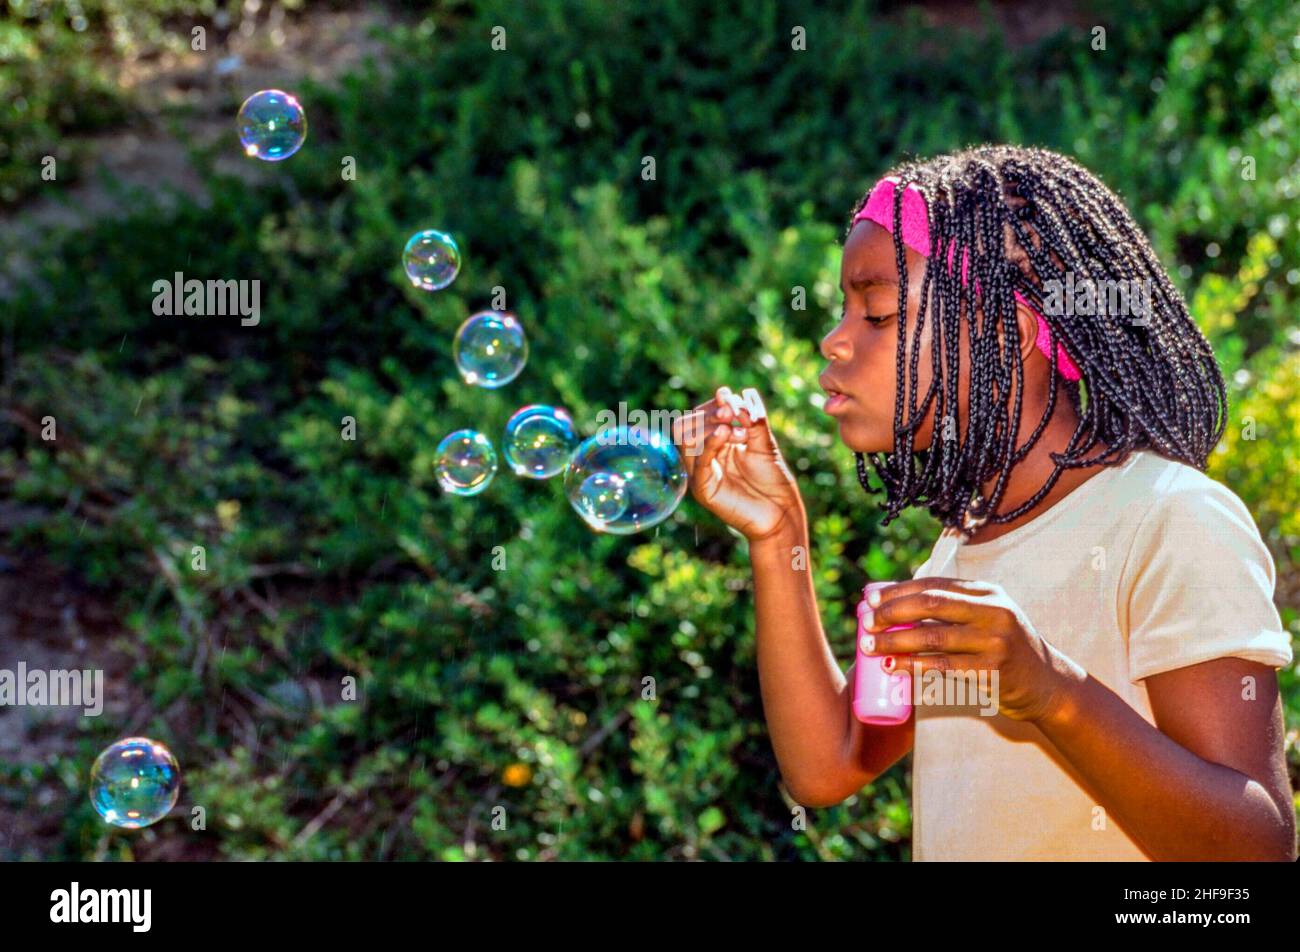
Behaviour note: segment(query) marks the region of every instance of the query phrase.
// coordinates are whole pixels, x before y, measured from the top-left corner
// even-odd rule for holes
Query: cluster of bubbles
[[[564,493],[576,513],[595,531],[627,535],[656,525],[672,515],[684,495],[688,479],[677,448],[660,433],[638,427],[611,427],[581,442],[570,416],[563,408],[534,403],[518,409],[507,422],[501,443],[507,465],[519,477],[543,481],[563,473]],[[90,776],[90,799],[102,820],[123,829],[140,829],[160,821],[176,805],[180,788],[180,767],[164,744],[145,737],[128,737],[109,746],[95,759]],[[473,314],[458,328],[453,341],[454,360],[461,378],[467,384],[496,390],[519,377],[528,358],[528,342],[521,322],[511,313],[486,310]],[[271,163],[286,160],[301,148],[307,132],[306,114],[295,96],[274,88],[253,93],[240,107],[237,122],[240,141],[246,156]],[[484,492],[498,471],[498,455],[489,438],[475,429],[462,429],[448,434],[435,449],[434,469],[438,483],[449,495],[472,496]],[[402,251],[403,269],[414,287],[431,292],[448,288],[459,274],[463,257],[452,235],[431,228],[412,235]]]
[[[542,480],[555,476],[567,467],[578,443],[578,436],[570,416],[564,409],[535,403],[521,408],[508,419],[503,435],[502,448],[507,463],[515,474],[521,477]],[[465,429],[456,431],[443,439],[436,450],[434,467],[441,487],[450,494],[468,496],[481,492],[495,475],[498,466],[496,453],[489,439],[481,432]]]
[[[574,510],[595,531],[628,535],[658,524],[674,512],[686,492],[687,476],[676,447],[661,434],[634,427],[611,428],[581,442],[570,416],[563,408],[533,403],[516,410],[506,424],[501,444],[506,463],[518,477],[542,480],[564,473],[565,494]],[[487,310],[473,314],[459,326],[453,341],[453,358],[462,380],[468,385],[497,390],[519,377],[528,358],[528,341],[521,323],[512,313]],[[498,455],[489,437],[476,429],[460,429],[446,435],[435,450],[433,467],[439,486],[448,494],[474,497],[488,488],[499,468]],[[458,273],[462,257],[453,237],[439,230],[424,230],[410,237],[403,252],[403,269],[415,287],[431,291],[449,287]]]
[[[595,531],[628,535],[658,525],[674,512],[684,496],[688,480],[678,449],[659,432],[638,427],[611,427],[579,443],[571,418],[563,409],[545,405],[530,405],[517,410],[507,423],[502,442],[505,460],[517,476],[545,480],[562,472],[565,495],[575,512]],[[443,439],[436,450],[434,467],[441,488],[452,495],[471,496],[484,491],[498,470],[497,455],[487,435],[473,429],[461,429]]]
[[[635,427],[611,428],[581,442],[569,414],[561,408],[533,403],[516,411],[507,423],[502,440],[503,455],[511,470],[519,477],[544,481],[563,472],[566,497],[582,519],[595,530],[625,535],[659,524],[674,511],[685,493],[687,477],[677,449],[662,434]],[[456,331],[453,342],[454,363],[465,384],[493,390],[508,385],[522,373],[528,357],[528,341],[522,324],[513,313],[485,309],[470,316]],[[302,145],[307,127],[305,113],[294,96],[275,89],[256,92],[243,103],[238,120],[240,139],[247,155],[269,162],[290,158]],[[433,468],[440,487],[449,494],[472,497],[487,489],[500,466],[496,450],[487,435],[471,428],[448,433],[435,450]],[[412,234],[402,252],[403,270],[414,287],[427,292],[443,291],[457,279],[464,258],[452,234],[432,228]]]
[[[93,763],[90,781],[90,797],[95,810],[108,824],[127,829],[138,829],[151,825],[166,816],[177,802],[180,785],[180,769],[174,756],[162,743],[143,737],[130,737],[116,742],[104,750]]]

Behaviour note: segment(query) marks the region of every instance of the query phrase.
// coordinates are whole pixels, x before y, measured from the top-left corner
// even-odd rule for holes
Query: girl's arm
[[[879,776],[913,747],[913,718],[898,726],[867,726],[856,720],[851,711],[852,667],[847,678],[840,670],[822,628],[812,583],[806,522],[801,508],[797,519],[775,534],[750,544],[750,555],[754,574],[758,664],[762,702],[777,760],[790,795],[803,806],[822,807],[837,804]]]
[[[762,702],[778,763],[790,794],[805,807],[833,805],[856,792],[911,749],[911,722],[895,727],[867,727],[851,714],[851,681],[840,672],[822,628],[808,564],[809,537],[805,510],[793,475],[780,454],[757,392],[745,391],[756,413],[732,409],[733,393],[720,387],[714,397],[674,424],[674,440],[681,447],[694,499],[748,539],[754,574],[758,664]]]
[[[1252,660],[1222,658],[1147,677],[1148,696],[1158,727],[1152,725],[1110,689],[1090,676],[1073,679],[1038,726],[1080,774],[1107,814],[1156,860],[1296,860],[1295,815],[1284,755],[1282,706],[1273,669]],[[1256,694],[1243,700],[1243,685],[1252,677]]]

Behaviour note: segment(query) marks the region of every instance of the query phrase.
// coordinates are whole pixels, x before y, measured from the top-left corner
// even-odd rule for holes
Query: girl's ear
[[[1034,353],[1040,353],[1037,348],[1038,318],[1027,306],[1020,301],[1016,301],[1016,316],[1020,339],[1021,360],[1027,368]]]
[[[1018,329],[1021,360],[1028,374],[1031,361],[1035,353],[1039,353],[1037,346],[1038,320],[1034,313],[1023,303],[1016,301],[1016,318]],[[1001,346],[1006,347],[1005,335],[999,325],[999,341]]]

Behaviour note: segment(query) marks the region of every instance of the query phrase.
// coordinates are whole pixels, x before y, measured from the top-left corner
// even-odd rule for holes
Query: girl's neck
[[[1029,453],[1012,469],[996,511],[1000,513],[1013,511],[1038,493],[1051,477],[1057,466],[1050,453],[1064,453],[1079,423],[1079,418],[1063,391],[1058,391],[1057,403],[1052,418]],[[1106,468],[1107,463],[1081,468],[1063,469],[1053,486],[1032,509],[1013,520],[997,524],[985,522],[974,530],[967,541],[970,545],[994,540],[1037,518],[1079,486]],[[1024,407],[1016,447],[1022,446],[1032,433],[1046,408],[1045,404],[1034,408]],[[980,487],[986,499],[996,486],[996,477]],[[1099,443],[1088,454],[1095,455],[1104,449]]]

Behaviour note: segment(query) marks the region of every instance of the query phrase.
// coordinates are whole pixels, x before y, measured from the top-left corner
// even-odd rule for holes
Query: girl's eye
[[[875,326],[881,326],[897,314],[891,314],[876,316],[870,314],[866,314],[863,319]],[[842,305],[839,317],[842,322],[846,315],[846,305]]]

